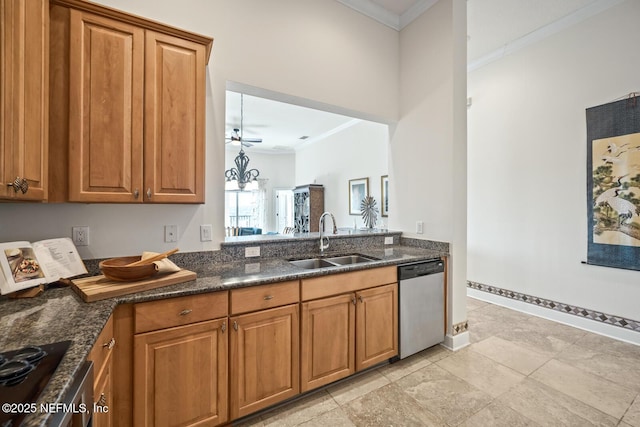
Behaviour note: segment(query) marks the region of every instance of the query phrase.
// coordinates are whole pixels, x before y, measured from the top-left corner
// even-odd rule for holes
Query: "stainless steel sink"
[[[373,259],[365,257],[361,255],[349,255],[337,257],[327,258],[327,261],[339,265],[345,265],[356,264],[374,261]]]
[[[350,255],[338,256],[326,258],[314,258],[295,260],[289,260],[290,263],[298,267],[306,269],[316,269],[328,267],[332,267],[363,263],[375,261],[376,259],[367,257],[357,254],[352,254]]]
[[[290,263],[301,268],[308,269],[316,269],[326,267],[332,267],[337,265],[323,259],[315,258],[308,259],[294,260],[290,261]]]

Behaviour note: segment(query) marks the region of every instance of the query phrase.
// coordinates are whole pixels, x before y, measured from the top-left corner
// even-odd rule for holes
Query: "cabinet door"
[[[244,416],[294,396],[299,393],[299,309],[298,304],[286,306],[233,317],[229,320],[234,329],[230,332],[231,396],[230,412],[232,420]]]
[[[356,328],[357,332],[356,345],[356,370],[361,370],[386,360],[398,354],[398,303],[397,284],[394,284],[358,291],[356,295],[357,301]]]
[[[134,376],[133,380],[134,400],[134,426],[214,426],[227,421],[227,335],[225,318],[141,334],[134,335]]]
[[[22,200],[45,200],[47,187],[48,141],[48,88],[49,2],[45,0],[3,0],[0,9],[0,111],[0,197]],[[16,178],[23,180],[29,185],[24,190],[14,191],[13,187],[6,185],[13,183]]]
[[[147,31],[146,36],[145,93],[145,202],[204,203],[205,129],[205,63],[206,57],[205,46],[168,35]]]
[[[92,421],[92,427],[110,427],[113,425],[112,414],[115,410],[113,403],[112,368],[113,364],[110,359],[105,366],[102,372],[97,378],[96,384],[94,386],[94,401]]]
[[[103,17],[72,9],[70,13],[69,128],[69,200],[79,202],[131,202],[142,201],[142,184],[144,44],[144,31],[134,26]]]
[[[355,295],[353,293],[302,303],[301,364],[301,391],[304,392],[348,376],[355,373]]]

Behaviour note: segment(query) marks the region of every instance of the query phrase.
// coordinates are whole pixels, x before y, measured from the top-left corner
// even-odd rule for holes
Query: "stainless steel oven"
[[[92,425],[93,403],[93,363],[88,361],[83,364],[79,372],[75,377],[71,387],[65,396],[64,401],[58,404],[59,412],[55,410],[51,425],[55,427],[86,427]]]

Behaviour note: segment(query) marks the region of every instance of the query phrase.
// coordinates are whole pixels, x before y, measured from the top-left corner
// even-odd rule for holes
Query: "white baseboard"
[[[452,335],[446,335],[444,341],[441,345],[450,350],[455,351],[462,349],[470,344],[469,336],[469,332],[468,331],[461,333],[454,336]]]
[[[487,292],[471,288],[467,288],[467,295],[470,297],[536,316],[605,336],[640,346],[640,333],[624,329],[620,327],[573,315],[527,303]],[[469,324],[470,333],[473,333],[473,325]]]

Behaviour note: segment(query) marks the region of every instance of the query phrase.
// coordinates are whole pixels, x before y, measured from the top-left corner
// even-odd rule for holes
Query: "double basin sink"
[[[347,255],[322,258],[312,258],[296,260],[289,260],[290,263],[298,267],[306,269],[318,269],[328,267],[332,267],[365,263],[376,261],[377,259],[357,254],[350,254],[352,255]]]

